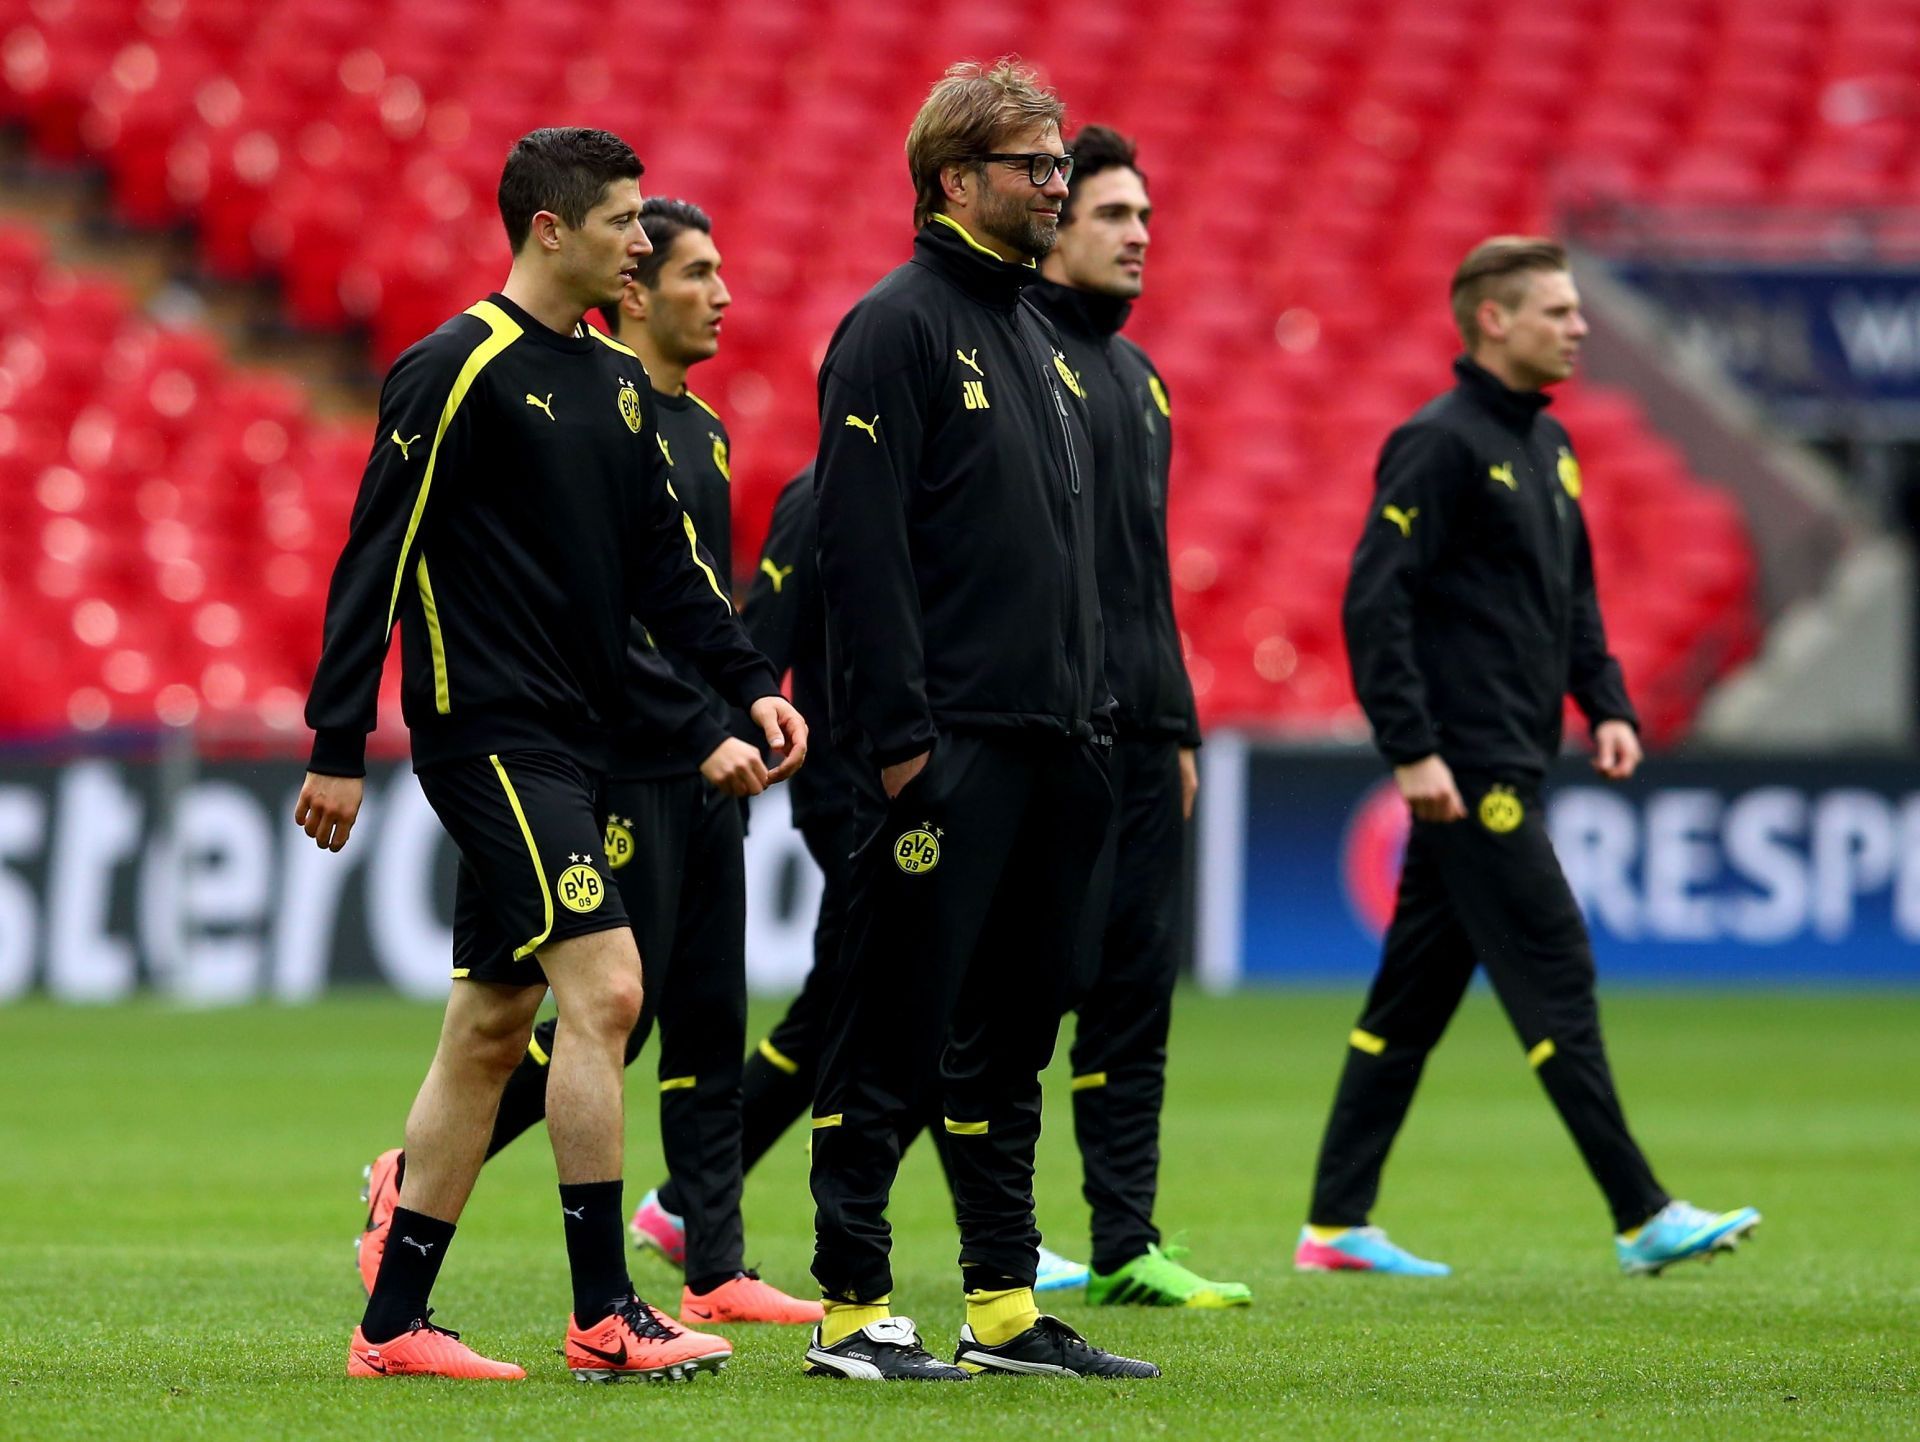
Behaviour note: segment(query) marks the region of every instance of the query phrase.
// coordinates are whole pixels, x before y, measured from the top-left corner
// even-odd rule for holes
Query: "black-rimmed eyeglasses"
[[[1057,155],[1049,152],[1028,153],[990,153],[978,157],[981,161],[1014,164],[1024,163],[1030,182],[1037,188],[1046,186],[1057,171],[1063,182],[1070,182],[1074,166],[1074,157],[1070,154]]]

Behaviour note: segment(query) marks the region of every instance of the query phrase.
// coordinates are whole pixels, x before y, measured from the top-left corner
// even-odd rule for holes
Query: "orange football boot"
[[[356,1259],[364,1290],[371,1294],[384,1251],[393,1215],[397,1205],[404,1166],[404,1152],[397,1148],[382,1152],[363,1172],[366,1182],[360,1199],[368,1204],[368,1216],[362,1233],[356,1240]]]
[[[690,1289],[683,1289],[681,1320],[689,1326],[735,1323],[762,1323],[813,1325],[823,1321],[823,1305],[817,1300],[804,1300],[788,1295],[760,1279],[757,1273],[748,1270],[706,1293],[697,1294]]]
[[[564,1351],[565,1363],[578,1381],[613,1382],[631,1379],[652,1381],[690,1379],[701,1370],[719,1372],[732,1354],[732,1345],[726,1338],[685,1330],[636,1297],[628,1297],[609,1316],[588,1329],[581,1329],[570,1316]]]
[[[517,1365],[484,1358],[460,1341],[458,1333],[435,1326],[425,1319],[415,1321],[407,1332],[380,1344],[368,1344],[359,1326],[353,1331],[346,1371],[349,1377],[436,1376],[468,1380],[524,1380],[526,1372]]]

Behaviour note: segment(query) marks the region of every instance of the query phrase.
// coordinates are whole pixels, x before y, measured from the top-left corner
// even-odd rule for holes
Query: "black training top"
[[[911,260],[888,274],[847,314],[832,339],[819,378],[821,435],[815,473],[820,561],[834,676],[834,735],[883,766],[917,755],[944,729],[1020,729],[1088,738],[1111,730],[1094,562],[1091,449],[1082,407],[1051,326],[1021,295],[1036,269],[1003,261],[943,215],[920,229]]]
[[[693,659],[636,625],[631,635],[627,709],[614,746],[613,774],[623,779],[656,780],[696,774],[702,761],[737,729],[732,708],[704,679]],[[653,392],[659,428],[657,443],[672,489],[706,548],[721,560],[714,567],[716,584],[731,596],[731,519],[730,438],[716,411],[690,392],[679,397]]]
[[[788,783],[794,824],[801,826],[845,815],[852,809],[858,790],[882,800],[877,772],[870,766],[856,765],[830,737],[826,626],[816,550],[817,530],[811,465],[787,483],[776,502],[765,543],[742,612],[749,636],[780,674],[791,670],[791,701],[812,726],[807,763]]]
[[[365,738],[375,722],[380,671],[395,620],[402,621],[402,700],[416,765],[509,749],[558,749],[602,769],[621,703],[630,615],[698,660],[715,686],[744,705],[775,690],[775,679],[736,621],[687,517],[668,490],[648,380],[634,353],[582,325],[568,336],[551,331],[497,293],[451,320],[397,359],[383,387],[376,439],[329,592],[323,648],[305,715],[316,735],[310,769],[335,776],[363,774]]]
[[[1590,546],[1579,503],[1582,475],[1565,429],[1544,412],[1548,396],[1512,391],[1479,365],[1456,360],[1457,387],[1425,406],[1388,438],[1378,463],[1376,507],[1356,549],[1343,612],[1355,685],[1383,754],[1397,766],[1439,753],[1451,767],[1538,781],[1560,744],[1564,697],[1571,693],[1591,724],[1617,718],[1637,725],[1619,665],[1609,652],[1595,592]]]
[[[1026,294],[1053,323],[1081,394],[1093,437],[1096,556],[1105,640],[1106,676],[1116,701],[1115,722],[1120,736],[1201,744],[1198,720],[1174,614],[1167,546],[1167,506],[1172,446],[1171,401],[1165,383],[1142,348],[1120,334],[1132,308],[1127,301],[1042,280]]]

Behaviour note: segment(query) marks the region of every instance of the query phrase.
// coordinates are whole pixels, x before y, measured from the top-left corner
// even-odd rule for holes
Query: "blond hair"
[[[1482,302],[1490,297],[1508,309],[1517,308],[1524,299],[1532,273],[1565,271],[1570,267],[1565,247],[1545,237],[1507,235],[1492,237],[1475,246],[1462,261],[1451,282],[1451,305],[1455,324],[1469,352],[1481,338],[1476,314]]]
[[[1036,70],[1007,55],[989,65],[976,62],[955,63],[931,89],[910,129],[905,150],[916,194],[914,218],[917,228],[944,211],[946,198],[940,174],[951,165],[977,163],[978,157],[995,150],[1007,139],[1045,122],[1060,127],[1066,110],[1058,96],[1041,82]]]

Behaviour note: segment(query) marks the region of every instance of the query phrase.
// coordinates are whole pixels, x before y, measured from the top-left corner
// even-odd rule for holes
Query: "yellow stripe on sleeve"
[[[423,551],[417,568],[416,577],[427,628],[434,680],[435,705],[437,714],[444,715],[450,714],[450,688],[443,637],[425,556]]]
[[[537,1036],[529,1039],[527,1052],[536,1065],[544,1067],[550,1064],[550,1055],[541,1047]]]
[[[844,1113],[835,1113],[830,1115],[813,1118],[811,1124],[812,1130],[817,1130],[838,1127],[843,1124]]]
[[[696,1085],[697,1079],[694,1075],[661,1079],[658,1087],[662,1093],[678,1090],[691,1089]]]
[[[482,301],[469,308],[467,314],[482,320],[490,329],[490,335],[475,347],[458,373],[438,420],[431,447],[397,561],[386,630],[390,635],[405,574],[405,561],[413,546],[425,511],[441,445],[455,415],[473,383],[485,366],[521,336],[523,330],[493,302]]]

